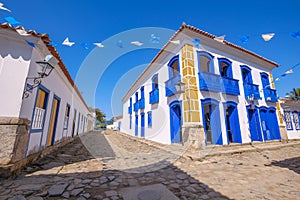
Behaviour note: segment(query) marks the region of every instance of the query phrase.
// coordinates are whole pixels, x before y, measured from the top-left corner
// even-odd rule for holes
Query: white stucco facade
[[[36,61],[43,61],[46,55],[53,54],[50,49],[46,45],[43,36],[36,34],[32,34],[29,36],[20,36],[14,29],[1,27],[0,30],[0,91],[3,96],[0,99],[0,116],[4,117],[21,118],[31,120],[30,126],[28,131],[29,137],[26,151],[26,155],[42,150],[47,147],[47,139],[52,111],[54,97],[58,99],[57,116],[54,120],[53,141],[51,145],[68,137],[71,137],[94,129],[95,117],[90,111],[83,99],[67,77],[69,75],[65,68],[56,51],[55,59],[61,63],[55,63],[53,71],[48,77],[42,78],[41,84],[37,87],[33,89],[27,98],[22,98],[23,94],[24,88],[27,83],[32,84],[32,79],[26,79],[32,77],[38,77]],[[39,116],[43,119],[35,119],[35,114],[37,107],[37,96],[39,88],[46,92],[45,102],[45,106]],[[33,127],[33,120],[39,122],[38,128]],[[33,42],[35,47],[28,45],[26,40]],[[65,113],[68,106],[69,112],[68,117]],[[73,130],[73,121],[75,118],[75,126]]]
[[[279,118],[276,114],[276,101],[266,101],[264,91],[265,87],[262,82],[262,74],[267,74],[270,90],[275,91],[271,72],[273,68],[279,65],[259,56],[238,47],[233,47],[213,40],[212,36],[208,37],[202,34],[197,34],[196,31],[185,30],[185,28],[181,28],[170,40],[180,39],[180,44],[175,47],[168,43],[165,47],[167,51],[162,50],[156,57],[154,63],[151,63],[131,87],[123,99],[123,118],[121,131],[133,135],[166,144],[172,143],[171,134],[171,116],[170,105],[177,100],[181,106],[181,127],[192,125],[200,125],[205,127],[203,115],[204,108],[203,103],[211,99],[217,102],[217,109],[219,114],[220,126],[222,140],[220,144],[229,144],[228,134],[227,136],[228,128],[225,121],[226,116],[225,105],[229,102],[236,104],[236,108],[238,115],[239,130],[241,134],[239,141],[241,143],[248,143],[253,141],[253,137],[251,137],[251,129],[249,121],[249,108],[253,103],[252,107],[258,112],[258,119],[263,125],[259,125],[259,131],[262,136],[258,140],[263,141],[271,139],[277,139],[281,136],[271,138],[267,136],[271,131],[265,125],[274,123],[278,128],[278,122]],[[183,94],[166,95],[166,83],[170,78],[170,66],[167,64],[178,55],[179,71],[182,82],[187,76],[183,72],[183,53],[183,48],[187,45],[192,46],[191,56],[195,71],[194,76],[196,79],[197,88],[196,97],[199,104],[199,108],[189,108],[190,111],[194,110],[199,112],[200,121],[196,122],[188,122],[187,117],[184,113],[182,102],[185,98]],[[201,84],[199,78],[198,73],[202,73],[200,65],[200,57],[201,53],[211,55],[212,68],[209,76],[216,75],[222,78],[220,70],[219,59],[227,59],[231,64],[232,76],[229,78],[238,81],[239,94],[229,94],[225,92],[217,92],[209,89],[207,90],[201,89]],[[251,76],[251,84],[257,86],[260,98],[250,99],[249,95],[246,99],[242,70],[242,66],[246,66],[250,70]],[[152,78],[158,75],[159,103],[149,104],[149,94],[153,88],[153,83]],[[144,87],[145,108],[133,111],[133,105],[136,101],[135,93],[138,92],[138,99],[141,99],[141,88]],[[273,114],[274,122],[267,122],[264,112]],[[194,38],[200,38],[201,44],[198,48],[190,41]],[[144,135],[141,135],[142,131],[141,116],[143,112],[145,116]],[[148,112],[152,112],[152,125],[148,127]],[[132,99],[132,113],[129,112],[130,98]],[[136,116],[138,116],[138,123],[136,123]],[[264,118],[260,120],[260,115]],[[138,130],[136,133],[136,126]]]
[[[287,99],[285,99],[284,98],[279,100],[280,102],[280,106],[281,112],[283,116],[283,123],[287,132],[287,135],[288,139],[300,139],[300,106],[299,101]]]

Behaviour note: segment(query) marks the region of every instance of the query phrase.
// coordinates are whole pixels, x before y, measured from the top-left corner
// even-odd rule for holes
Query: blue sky
[[[174,1],[106,1],[90,0],[86,1],[46,0],[32,0],[22,4],[17,1],[0,0],[12,13],[0,10],[0,21],[3,22],[5,17],[12,16],[23,24],[24,28],[36,30],[41,33],[48,33],[53,41],[58,44],[57,49],[74,80],[78,71],[93,49],[92,43],[105,41],[115,35],[127,30],[144,27],[161,27],[176,31],[183,21],[215,35],[226,35],[226,40],[250,50],[282,65],[273,71],[274,77],[281,75],[295,64],[300,63],[300,39],[293,38],[288,33],[300,30],[300,19],[299,12],[300,2],[296,0],[292,1],[242,1],[238,0],[216,1]],[[121,104],[116,103],[125,93],[126,88],[133,82],[136,77],[152,59],[166,40],[165,36],[156,35],[161,37],[160,44],[154,47],[134,49],[112,61],[100,78],[99,83],[96,87],[95,100],[95,105],[105,112],[109,118],[113,115],[121,114]],[[300,87],[300,81],[299,77],[300,67],[294,69],[294,74],[285,77],[275,83],[279,96],[283,96],[294,87]],[[260,36],[263,33],[273,33],[277,35],[269,42],[264,42]],[[67,37],[77,43],[71,47],[59,45]],[[129,71],[131,75],[126,84],[122,88],[118,82]],[[250,37],[249,41],[244,44],[238,39],[242,34]],[[130,48],[126,38],[121,38],[124,43],[123,49],[126,53],[126,48]],[[113,50],[105,47],[99,52],[101,60],[101,51],[119,51],[116,45]],[[86,50],[79,45],[81,43],[88,43],[90,48]],[[79,87],[85,97],[89,91],[84,88]],[[117,95],[112,93],[118,89]],[[112,101],[114,108],[112,112]],[[88,104],[91,101],[87,99]]]

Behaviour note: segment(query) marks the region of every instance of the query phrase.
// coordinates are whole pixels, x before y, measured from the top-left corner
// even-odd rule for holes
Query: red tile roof
[[[228,45],[229,46],[237,49],[248,54],[256,57],[271,64],[276,66],[277,68],[279,65],[279,64],[265,58],[255,53],[241,47],[237,45],[231,43],[225,40],[224,39],[224,44]],[[217,37],[211,34],[201,30],[195,27],[188,25],[187,26],[184,22],[179,30],[180,31],[181,31],[186,28],[212,39],[216,38]]]
[[[124,101],[126,96],[127,96],[134,85],[137,84],[138,80],[144,75],[153,62],[154,64],[157,59],[158,59],[160,55],[164,52],[167,47],[176,36],[185,29],[188,29],[192,31],[207,37],[212,39],[216,38],[216,36],[189,25],[187,25],[183,22],[181,27],[177,30],[169,40],[162,48],[154,58],[151,62],[142,73],[138,78],[133,84],[122,99],[122,101]],[[279,66],[279,64],[265,58],[255,53],[245,49],[241,47],[224,40],[224,42],[223,43],[227,45],[250,55],[256,57],[277,67]]]

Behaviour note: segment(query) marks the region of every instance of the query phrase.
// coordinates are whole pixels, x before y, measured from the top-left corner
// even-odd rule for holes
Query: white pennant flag
[[[275,81],[279,81],[280,79],[281,78],[276,78]]]
[[[101,43],[92,43],[95,45],[100,48],[103,48],[105,46]]]
[[[142,46],[144,44],[138,41],[132,41],[131,44],[138,46]]]
[[[76,43],[74,42],[70,42],[68,36],[63,42],[62,44],[70,47]]]
[[[291,69],[287,71],[286,70],[285,74],[292,74],[293,73],[293,69]]]
[[[3,10],[10,12],[12,11],[8,9],[4,7],[3,8],[4,4],[0,2],[0,9]]]
[[[267,34],[262,34],[262,39],[263,37],[264,41],[270,41],[275,35],[275,33],[271,33]]]
[[[214,40],[215,40],[222,43],[224,42],[225,38],[226,35],[222,35],[222,36],[215,37]]]

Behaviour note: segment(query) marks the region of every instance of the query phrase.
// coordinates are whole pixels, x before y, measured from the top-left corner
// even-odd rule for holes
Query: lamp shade
[[[39,61],[35,62],[39,65],[36,66],[38,66],[38,70],[37,71],[41,78],[45,77],[49,75],[50,75],[50,74],[54,68],[50,63],[43,61]]]
[[[180,81],[178,81],[175,85],[176,93],[184,93],[185,91],[185,83],[184,83]]]

